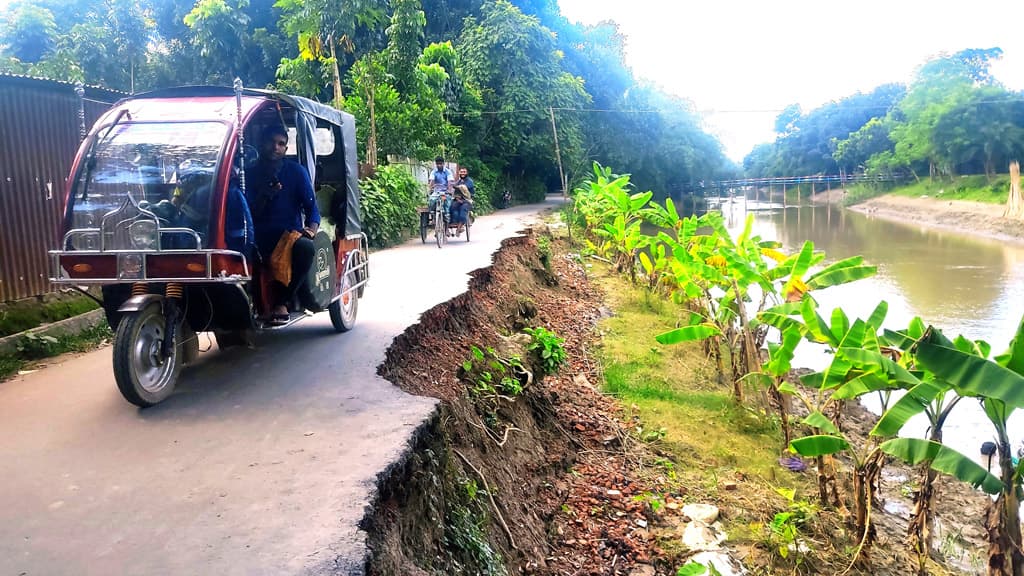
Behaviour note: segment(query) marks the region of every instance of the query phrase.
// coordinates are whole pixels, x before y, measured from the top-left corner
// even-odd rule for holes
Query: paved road
[[[362,573],[364,534],[356,528],[375,487],[376,475],[402,452],[412,432],[434,408],[434,400],[406,395],[375,374],[388,345],[424,311],[466,290],[469,271],[488,265],[501,240],[513,235],[546,205],[532,205],[478,219],[469,245],[459,239],[441,250],[418,240],[371,256],[371,282],[360,304],[357,328],[346,334],[334,334],[325,313],[262,338],[257,349],[211,350],[183,373],[177,394],[154,408],[139,410],[121,399],[111,376],[110,348],[79,356],[0,385],[0,576],[76,574],[209,574],[224,575]]]

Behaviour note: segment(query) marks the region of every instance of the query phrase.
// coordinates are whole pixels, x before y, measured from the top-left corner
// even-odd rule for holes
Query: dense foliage
[[[381,166],[372,177],[361,180],[361,212],[364,222],[364,231],[371,246],[376,247],[384,247],[403,241],[419,224],[418,214],[416,208],[422,202],[423,194],[414,178],[406,169],[396,166]]]
[[[333,103],[357,115],[362,158],[371,164],[386,164],[389,154],[428,160],[439,154],[470,167],[474,180],[496,200],[508,189],[520,200],[535,199],[562,187],[553,133],[557,130],[563,170],[569,183],[580,180],[593,160],[630,166],[635,182],[651,188],[661,197],[687,184],[724,175],[734,168],[724,157],[719,142],[700,129],[700,119],[688,102],[637,81],[624,63],[624,40],[613,23],[587,27],[568,22],[560,13],[556,0],[61,0],[17,0],[9,5],[0,27],[0,70],[96,84],[132,92],[183,84],[229,84],[236,75],[249,87],[267,86]]]
[[[1009,162],[1024,154],[1024,94],[1005,89],[989,74],[990,63],[1002,55],[1000,48],[964,50],[955,54],[936,57],[922,65],[909,86],[885,85],[868,94],[857,94],[804,113],[794,104],[777,117],[775,142],[758,146],[744,159],[744,169],[752,176],[800,175],[863,171],[886,174],[902,173],[912,177],[951,177],[963,174],[983,174],[990,176],[1007,169]]]

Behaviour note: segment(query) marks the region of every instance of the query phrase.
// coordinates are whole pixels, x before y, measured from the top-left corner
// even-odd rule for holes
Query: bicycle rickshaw
[[[243,89],[237,80],[234,88],[182,87],[136,95],[117,103],[97,121],[79,149],[68,182],[61,249],[50,252],[53,283],[75,286],[100,285],[107,321],[114,331],[113,370],[118,388],[128,401],[144,408],[160,402],[172,393],[181,369],[199,356],[198,332],[213,332],[220,347],[253,343],[258,331],[283,328],[316,312],[328,311],[335,331],[346,332],[355,325],[359,299],[368,281],[367,240],[361,229],[354,117],[310,100],[269,91]],[[238,219],[245,204],[245,170],[258,160],[255,138],[271,123],[283,124],[290,134],[288,154],[308,169],[323,220],[313,239],[316,254],[305,287],[289,305],[289,320],[277,326],[260,319],[269,315],[274,287],[268,265],[254,261],[248,238],[238,239]]]
[[[433,207],[427,206],[418,207],[418,212],[420,220],[420,235],[422,243],[427,243],[428,232],[433,234],[436,243],[439,249],[448,242],[449,237],[459,237],[464,231],[466,243],[470,241],[470,231],[475,218],[471,210],[461,231],[458,225],[450,222],[444,207],[447,199],[447,194],[440,194],[433,203]],[[436,226],[437,221],[444,221],[444,226]]]

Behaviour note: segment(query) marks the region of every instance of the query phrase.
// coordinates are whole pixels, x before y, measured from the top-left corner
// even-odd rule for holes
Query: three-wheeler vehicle
[[[213,332],[220,348],[241,344],[253,345],[259,331],[283,328],[316,312],[327,311],[335,331],[346,332],[355,325],[358,303],[368,281],[367,240],[361,229],[354,117],[304,98],[267,91],[243,89],[238,80],[233,87],[181,87],[139,94],[118,102],[95,123],[76,155],[68,182],[60,250],[50,251],[52,282],[79,287],[100,285],[105,316],[114,332],[113,373],[120,392],[129,402],[145,408],[171,396],[182,367],[198,357],[200,332]],[[275,286],[269,262],[261,261],[252,246],[242,215],[247,213],[245,174],[260,160],[256,140],[269,125],[285,126],[290,135],[287,155],[308,170],[322,220],[313,240],[316,254],[304,287],[288,305],[288,320],[271,322]]]

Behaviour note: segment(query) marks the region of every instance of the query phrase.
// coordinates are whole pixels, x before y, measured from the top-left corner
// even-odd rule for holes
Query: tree
[[[333,88],[333,100],[339,108],[344,102],[338,56],[338,49],[352,53],[355,49],[353,41],[358,26],[373,26],[383,18],[384,14],[380,0],[278,0],[274,5],[282,11],[281,26],[289,36],[297,38],[299,55],[295,60],[317,62],[330,70]],[[285,77],[298,68],[294,61],[290,64],[283,61],[278,75]]]
[[[546,191],[547,184],[559,181],[554,155],[549,108],[579,109],[589,104],[590,98],[584,89],[582,80],[564,71],[552,32],[543,27],[536,17],[527,16],[505,0],[484,3],[480,22],[469,18],[457,46],[465,78],[480,87],[485,109],[501,112],[484,117],[485,145],[480,149],[483,159],[522,183],[533,198]],[[574,163],[582,152],[583,134],[579,117],[571,111],[556,114],[561,148],[567,163]]]
[[[31,64],[37,63],[56,48],[57,40],[57,29],[53,13],[49,9],[26,3],[14,5],[8,14],[7,21],[0,31],[0,44],[9,55],[21,62]]]
[[[190,42],[198,51],[200,58],[231,65],[222,67],[221,72],[214,74],[215,80],[227,84],[236,76],[242,73],[239,69],[236,56],[245,46],[248,33],[249,19],[244,9],[248,4],[246,0],[238,0],[233,6],[225,0],[199,0],[183,20],[190,30],[191,35]]]

